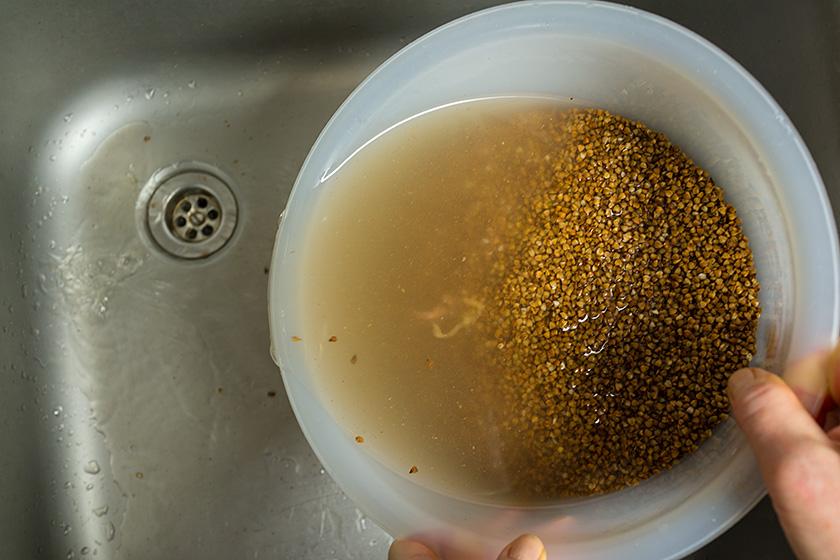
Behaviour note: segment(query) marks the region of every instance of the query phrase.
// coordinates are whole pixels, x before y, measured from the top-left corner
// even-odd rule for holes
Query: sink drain
[[[191,243],[199,242],[212,238],[217,233],[221,220],[222,212],[219,201],[210,193],[201,189],[184,192],[174,201],[171,216],[167,219],[171,233],[181,240]]]
[[[220,250],[234,234],[238,215],[237,203],[224,174],[211,166],[197,162],[188,162],[173,165],[155,172],[141,191],[137,207],[137,216],[154,243],[168,253],[176,257],[188,259],[204,258]]]

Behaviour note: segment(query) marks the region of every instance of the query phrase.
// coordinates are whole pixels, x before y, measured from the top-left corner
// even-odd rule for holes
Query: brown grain
[[[557,149],[548,155],[551,179],[536,178],[527,210],[495,238],[500,246],[481,327],[488,331],[488,348],[504,373],[506,450],[516,461],[518,489],[530,495],[586,495],[628,487],[668,468],[707,439],[727,414],[726,380],[731,373],[749,363],[755,350],[755,332],[759,315],[758,288],[751,252],[735,212],[711,178],[663,135],[640,124],[600,110],[572,110],[553,123]]]

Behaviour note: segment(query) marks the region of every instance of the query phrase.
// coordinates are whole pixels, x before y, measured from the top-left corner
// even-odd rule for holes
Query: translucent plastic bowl
[[[273,259],[270,293],[272,346],[301,427],[326,468],[351,498],[385,529],[396,536],[417,535],[448,553],[448,558],[493,558],[507,540],[527,530],[538,534],[547,542],[550,557],[582,559],[649,559],[681,557],[704,544],[738,521],[765,493],[749,449],[733,421],[726,422],[702,448],[669,471],[626,491],[543,508],[506,508],[474,504],[429,490],[372,459],[332,417],[314,386],[305,344],[292,344],[289,337],[300,330],[299,273],[307,223],[322,192],[320,180],[375,135],[415,114],[453,101],[499,95],[550,96],[611,110],[663,131],[716,179],[741,218],[755,255],[763,309],[755,364],[775,369],[815,348],[828,345],[838,332],[838,251],[835,227],[823,185],[811,157],[791,123],[767,92],[738,64],[705,40],[670,21],[633,9],[610,4],[586,2],[523,2],[478,12],[430,32],[389,59],[355,90],[323,130],[300,172],[279,232]]]

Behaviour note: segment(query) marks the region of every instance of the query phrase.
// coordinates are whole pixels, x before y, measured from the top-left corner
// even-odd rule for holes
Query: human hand
[[[547,553],[541,540],[537,536],[525,534],[519,537],[506,546],[498,556],[498,560],[547,560]],[[397,540],[392,543],[389,551],[388,560],[443,560],[426,546],[416,541],[406,540]]]
[[[840,345],[833,352],[815,354],[790,367],[783,382],[778,376],[757,368],[739,370],[729,380],[729,393],[736,421],[744,432],[757,458],[762,475],[785,533],[794,551],[801,560],[840,559],[840,413],[835,409],[828,413],[823,427],[813,417],[820,417],[825,408],[840,402]]]

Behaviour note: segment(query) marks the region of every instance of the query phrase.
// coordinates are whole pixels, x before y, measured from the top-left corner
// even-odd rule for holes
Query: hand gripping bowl
[[[516,508],[477,504],[430,490],[375,461],[333,418],[314,385],[305,345],[289,341],[301,322],[299,271],[306,245],[305,230],[317,200],[329,192],[318,188],[323,178],[371,138],[411,116],[454,101],[495,96],[548,96],[606,109],[643,122],[669,136],[716,179],[741,218],[755,255],[763,309],[754,364],[777,370],[808,351],[830,344],[838,332],[838,251],[835,227],[823,185],[810,155],[787,117],[763,88],[737,63],[700,37],[665,19],[614,4],[572,1],[520,2],[478,12],[443,26],[412,43],[383,64],[352,93],[323,130],[300,171],[276,240],[270,282],[272,347],[300,425],[327,470],[358,505],[394,536],[418,535],[456,558],[491,558],[509,539],[523,532],[537,532],[546,542],[550,557],[584,559],[637,559],[676,558],[695,550],[734,524],[763,496],[764,490],[752,455],[734,422],[728,419],[700,449],[667,472],[621,492],[544,507]]]

